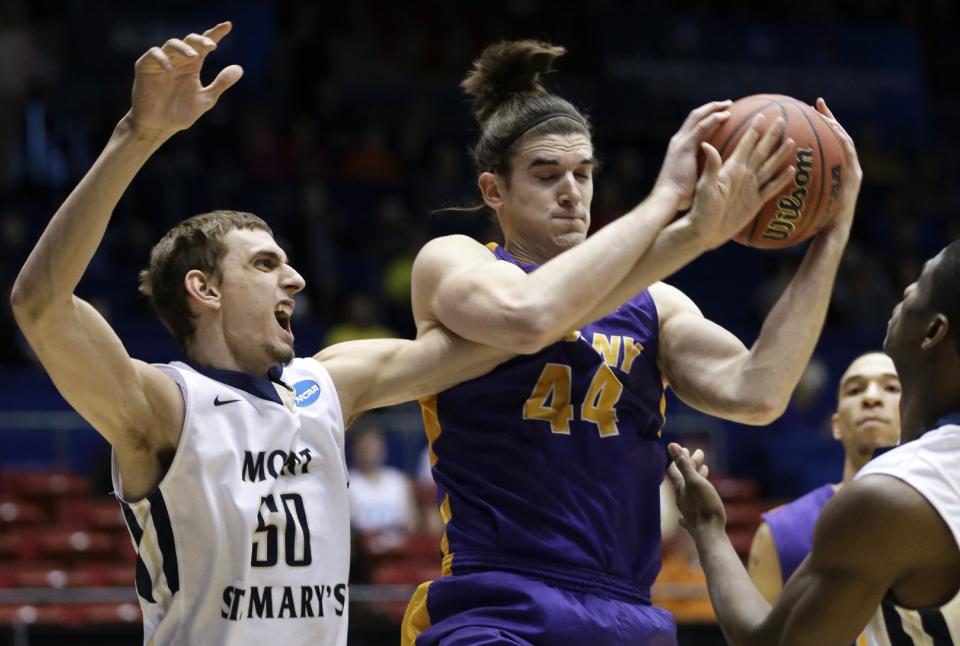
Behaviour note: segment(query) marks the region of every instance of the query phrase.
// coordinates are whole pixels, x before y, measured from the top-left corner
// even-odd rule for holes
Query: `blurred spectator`
[[[416,529],[417,519],[413,488],[410,478],[400,470],[386,465],[386,445],[383,432],[371,423],[351,431],[352,456],[354,465],[350,472],[349,493],[352,525],[358,531],[366,535],[376,534],[385,543],[399,542]]]
[[[345,320],[331,328],[327,336],[325,345],[331,345],[337,343],[354,340],[396,337],[397,335],[392,329],[378,322],[376,312],[376,304],[370,295],[362,293],[354,293],[349,295],[347,299]]]

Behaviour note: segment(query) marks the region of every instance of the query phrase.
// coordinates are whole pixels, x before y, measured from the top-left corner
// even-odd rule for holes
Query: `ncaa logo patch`
[[[296,407],[305,407],[311,405],[319,398],[321,391],[319,384],[313,380],[303,380],[294,384],[294,388],[295,394],[294,399]]]

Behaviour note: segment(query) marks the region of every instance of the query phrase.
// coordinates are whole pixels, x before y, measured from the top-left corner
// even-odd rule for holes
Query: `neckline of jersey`
[[[284,365],[278,364],[270,367],[267,372],[267,378],[243,372],[210,368],[187,362],[190,367],[197,372],[211,379],[248,393],[259,398],[283,405],[283,401],[273,384],[276,383],[289,390],[293,389],[281,379]]]

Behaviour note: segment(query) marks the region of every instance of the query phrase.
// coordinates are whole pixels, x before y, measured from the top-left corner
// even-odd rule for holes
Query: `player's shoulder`
[[[489,260],[494,258],[491,249],[468,236],[459,234],[443,236],[432,239],[423,246],[418,254],[414,264],[415,269],[419,266],[441,263],[445,265],[463,261],[465,259],[485,259]]]
[[[844,486],[825,507],[816,525],[813,543],[823,545],[829,552],[841,552],[844,558],[856,560],[883,561],[895,566],[910,558],[910,547],[916,542],[916,538],[939,522],[937,512],[919,492],[905,482],[893,476],[877,474],[857,479]]]
[[[692,299],[676,287],[662,281],[658,281],[650,285],[648,289],[657,310],[661,323],[668,320],[675,314],[686,313],[702,316],[701,312]]]

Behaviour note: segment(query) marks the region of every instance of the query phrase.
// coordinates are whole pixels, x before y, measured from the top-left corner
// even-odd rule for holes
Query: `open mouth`
[[[275,317],[279,327],[292,336],[292,332],[290,323],[293,309],[289,304],[281,303],[275,309]]]

